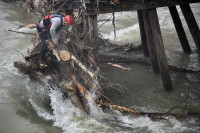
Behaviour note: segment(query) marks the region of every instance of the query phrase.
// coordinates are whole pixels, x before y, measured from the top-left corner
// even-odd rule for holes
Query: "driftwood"
[[[88,114],[89,114],[85,107],[84,107],[82,102],[81,101],[80,96],[79,98],[78,93],[80,93],[79,88],[77,88],[72,81],[68,82],[69,81],[62,81],[60,87],[61,85],[61,88],[66,90],[66,93],[68,97],[74,105],[80,109],[84,112]]]
[[[18,68],[20,71],[24,73],[29,75],[39,81],[43,81],[41,80],[45,79],[45,75],[44,77],[43,74],[39,72],[35,71],[32,69],[30,68],[32,67],[24,63],[20,62],[14,62],[14,67]]]
[[[89,103],[88,99],[88,95],[90,92],[78,82],[74,76],[72,74],[72,80],[70,81],[62,81],[59,86],[62,88],[62,92],[64,92],[76,107],[77,107],[88,114],[89,114],[88,108],[85,107],[89,106],[87,104]],[[55,84],[56,83],[51,81],[56,81],[50,76],[46,76],[43,74],[32,69],[30,65],[29,67],[27,64],[20,62],[16,62],[15,61],[14,66],[20,70],[24,73],[29,75],[34,78],[40,81],[46,82],[50,84],[55,85]],[[135,115],[137,115],[140,113],[134,109],[114,104],[106,97],[103,95],[99,95],[101,96],[97,99],[96,100],[96,104],[98,104],[102,107],[120,111],[122,112],[131,113]],[[85,102],[80,102],[83,101]],[[79,96],[80,95],[82,96]]]
[[[10,30],[7,31],[14,32],[27,35],[34,35],[34,33],[29,33],[20,31],[8,29]]]
[[[90,113],[93,109],[89,104],[89,95],[95,93],[95,99],[92,99],[96,107],[101,109],[106,112],[106,110],[110,110],[109,113],[114,113],[113,110],[117,110],[124,114],[130,114],[135,116],[146,115],[150,116],[152,118],[157,118],[161,119],[167,115],[177,116],[180,114],[173,114],[170,112],[165,113],[143,112],[133,108],[131,108],[116,104],[108,98],[104,92],[100,82],[98,82],[101,76],[99,72],[94,53],[93,49],[88,46],[89,48],[78,47],[87,44],[87,34],[82,36],[80,32],[77,29],[73,30],[76,33],[72,33],[66,30],[61,38],[64,38],[63,43],[59,44],[59,48],[56,48],[56,51],[60,51],[59,53],[61,60],[57,59],[50,49],[46,55],[47,57],[48,67],[45,69],[41,69],[39,65],[39,40],[36,36],[35,44],[29,55],[25,57],[25,60],[29,62],[28,64],[20,62],[14,62],[14,66],[20,70],[24,73],[29,75],[40,81],[47,83],[50,85],[57,86],[64,95],[70,99],[75,106],[87,114],[91,114]],[[119,61],[134,62],[131,55],[129,56],[122,54],[122,56],[117,56],[117,53],[114,54],[116,58],[113,58],[113,55],[100,51],[100,57],[104,56],[104,61],[114,62]],[[188,115],[193,114],[200,115],[200,113],[188,112]],[[46,9],[45,4],[47,4],[45,0],[42,8]],[[132,51],[134,48],[132,49],[127,49],[124,51],[128,52]],[[143,63],[149,64],[148,61],[143,61]],[[121,66],[112,64],[113,65],[122,68]],[[141,62],[141,60],[137,60],[136,62]],[[39,11],[44,9],[38,8]],[[71,37],[70,41],[66,40]],[[31,2],[31,6],[35,4]],[[111,58],[107,58],[109,54]],[[41,12],[44,13],[45,10]]]
[[[71,55],[71,59],[79,66],[80,66],[83,71],[85,72],[92,78],[96,75],[89,70],[79,61],[78,60],[75,56]]]
[[[89,114],[91,108],[88,107],[89,100],[88,102],[88,96],[90,92],[77,81],[73,75],[71,81],[62,81],[59,86],[63,89],[60,90],[71,100],[73,104],[87,114]],[[180,113],[172,113],[170,112],[173,108],[169,111],[164,113],[147,112],[139,111],[135,109],[115,104],[106,97],[102,95],[97,99],[95,101],[96,105],[97,105],[100,107],[105,109],[106,108],[110,110],[117,110],[123,113],[124,114],[130,114],[139,116],[140,115],[146,115],[153,119],[165,119],[166,116],[173,116],[177,117],[189,115],[200,115],[200,112],[194,112],[189,110],[185,113],[184,114]],[[47,82],[47,83],[55,85],[55,83],[53,77],[49,76],[46,76],[41,73],[35,71],[31,69],[32,68],[24,63],[18,62],[16,62],[15,61],[14,66],[19,69],[24,73],[28,74],[32,77],[40,81]]]
[[[92,78],[96,75],[95,74],[91,72],[91,71],[86,68],[86,66],[81,63],[74,55],[67,51],[63,50],[61,50],[60,53],[60,57],[63,61],[67,61],[71,59],[72,60],[85,72]]]
[[[111,63],[106,63],[114,67],[119,68],[125,70],[131,70],[131,68],[127,68],[117,64]]]
[[[132,45],[118,46],[113,45],[109,46],[105,46],[101,47],[101,49],[99,53],[101,63],[113,63],[111,64],[119,63],[128,63],[126,64],[132,63],[136,63],[146,65],[151,65],[150,59],[143,56],[142,53],[143,51],[141,47],[140,47],[141,45],[133,47],[135,46],[131,44]],[[169,69],[172,71],[180,72],[183,73],[200,74],[200,70],[192,70],[192,69],[177,67],[179,66],[168,65]],[[141,56],[136,56],[139,55]]]
[[[54,76],[49,76],[52,74],[47,72],[49,74],[47,75],[41,73],[36,71],[38,70],[34,70],[32,67],[20,62],[16,62],[15,61],[14,66],[19,69],[26,74],[30,75],[30,76],[35,78],[40,81],[46,82],[50,84],[60,84],[61,91],[71,100],[73,104],[87,114],[90,114],[91,109],[93,108],[89,107],[89,101],[88,96],[94,88],[90,88],[92,85],[93,87],[92,82],[88,82],[89,85],[85,84],[85,85],[81,84],[78,80],[80,77],[77,75],[71,75],[71,77],[67,79],[62,79],[62,81],[57,80],[57,77],[54,73]],[[97,107],[104,109],[109,109],[112,113],[113,111],[111,110],[117,110],[125,114],[140,115],[147,115],[152,118],[155,119],[164,119],[165,116],[171,115],[176,116],[180,116],[180,114],[164,113],[159,113],[145,112],[139,111],[136,109],[131,108],[115,104],[109,99],[107,98],[100,88],[100,84],[98,84],[98,87],[95,94],[97,98],[94,101]],[[88,76],[89,76],[87,80],[93,80],[95,74],[88,69],[85,65],[72,54],[70,54],[70,59],[75,62],[80,69],[82,71],[86,73],[88,75],[84,75],[84,78]],[[37,61],[37,54],[33,55],[29,55],[32,62],[36,58]],[[187,115],[199,115],[199,113],[192,112],[188,112]],[[59,82],[56,83],[51,81],[57,81]],[[56,77],[56,80],[55,78],[51,77]],[[36,50],[36,48],[33,49]]]
[[[61,50],[59,53],[59,55],[62,61],[66,61],[70,60],[71,56],[72,55],[68,52],[64,50]]]
[[[26,61],[28,61],[32,58],[38,56],[39,56],[39,52],[35,52],[37,53],[34,53],[30,55],[24,57]]]
[[[171,110],[173,110],[175,107],[171,109],[170,111],[163,113],[147,112],[139,111],[135,109],[119,105],[115,104],[105,96],[103,95],[105,94],[96,93],[97,95],[97,99],[93,102],[95,103],[97,107],[99,107],[103,109],[108,109],[112,111],[110,112],[114,112],[111,110],[117,110],[123,113],[124,114],[128,114],[140,116],[141,115],[146,115],[153,119],[165,119],[166,116],[173,116],[177,117],[189,115],[200,115],[200,113],[199,112],[195,112],[189,111],[188,112],[183,114],[179,113],[171,113]],[[92,108],[90,108],[88,104],[89,102],[88,96],[90,93],[90,91],[83,86],[80,82],[79,83],[73,74],[72,77],[67,81],[63,81],[59,84],[59,88],[60,86],[62,92],[71,100],[73,104],[87,114],[90,114],[90,110],[92,110]],[[19,62],[15,62],[14,65],[15,67],[19,69],[24,73],[29,75],[40,81],[48,83],[53,85],[57,84],[56,83],[52,81],[57,81],[51,76],[46,76],[43,74],[32,69],[31,66],[29,66],[24,63]]]

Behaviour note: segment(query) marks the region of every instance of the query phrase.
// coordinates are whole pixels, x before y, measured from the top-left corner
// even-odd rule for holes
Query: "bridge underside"
[[[88,15],[100,14],[107,13],[117,12],[126,11],[139,10],[155,8],[161,7],[170,6],[182,5],[187,4],[200,2],[200,0],[120,0],[120,3],[118,4],[111,4],[110,1],[112,0],[98,0],[98,3],[94,1],[96,0],[91,0],[89,1],[85,1],[85,13]]]
[[[198,50],[200,50],[200,37],[199,39],[200,32],[199,28],[189,4],[194,3],[200,2],[200,0],[82,0],[82,5],[84,20],[83,18],[84,27],[84,31],[88,34],[90,45],[95,48],[97,47],[95,41],[96,36],[98,36],[97,15],[98,14],[110,13],[117,12],[130,11],[137,10],[140,30],[141,36],[141,40],[144,51],[144,55],[147,57],[150,57],[151,62],[154,73],[160,73],[163,83],[164,88],[167,90],[172,90],[173,88],[166,56],[162,37],[160,28],[159,21],[156,9],[160,7],[168,7],[171,15],[182,47],[184,52],[188,53],[192,52],[190,47],[181,21],[176,7],[178,4],[180,7],[182,12],[192,36]]]

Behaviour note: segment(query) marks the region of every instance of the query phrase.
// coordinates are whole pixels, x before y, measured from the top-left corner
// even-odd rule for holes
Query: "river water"
[[[123,116],[119,113],[116,117],[117,122],[113,117],[98,111],[93,111],[91,116],[84,115],[79,109],[75,108],[71,102],[63,98],[61,93],[55,88],[50,90],[43,84],[30,80],[28,76],[21,74],[13,65],[13,61],[23,61],[22,54],[26,54],[28,48],[32,45],[30,36],[9,32],[7,30],[17,27],[21,24],[25,24],[32,23],[32,19],[29,15],[24,15],[23,11],[19,8],[12,4],[8,5],[0,1],[0,23],[1,27],[0,32],[0,90],[0,133],[69,133],[104,132],[108,133],[113,132],[129,133],[136,132],[154,132],[162,133],[177,132],[200,132],[200,118],[194,116],[190,116],[178,118],[170,117],[166,120],[154,121],[145,116],[141,117]],[[200,75],[171,72],[171,76],[174,88],[174,91],[164,91],[161,80],[159,75],[153,74],[151,67],[138,64],[134,64],[128,65],[122,64],[123,66],[130,67],[132,71],[125,71],[105,65],[102,68],[102,72],[114,82],[124,85],[127,89],[120,92],[114,89],[105,90],[108,96],[116,103],[139,109],[144,111],[165,112],[174,106],[184,101],[181,106],[200,112]],[[181,67],[195,70],[199,70],[200,66],[199,58],[193,41],[180,10],[179,10],[187,36],[192,48],[192,54],[187,54],[183,53],[167,8],[160,8],[158,11],[164,42],[169,63]],[[116,20],[117,37],[115,40],[111,21],[100,28],[101,35],[106,39],[110,39],[112,43],[123,44],[133,43],[136,45],[140,43],[139,29],[137,19],[136,12],[128,12],[124,13],[119,13],[115,14]],[[193,10],[198,23],[200,25],[200,4],[192,4]],[[110,14],[100,15],[99,18],[109,18]]]

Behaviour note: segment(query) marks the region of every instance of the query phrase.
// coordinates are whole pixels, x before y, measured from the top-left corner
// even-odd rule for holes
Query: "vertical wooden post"
[[[150,24],[150,21],[149,14],[148,10],[143,10],[143,17],[145,28],[146,35],[148,47],[149,49],[149,51],[151,62],[153,69],[154,73],[159,73],[160,71],[160,69],[158,61],[157,54],[155,46],[155,42],[154,37],[151,30],[152,30],[152,28]]]
[[[143,49],[144,55],[145,57],[149,57],[149,54],[147,42],[145,30],[144,23],[142,10],[138,10],[137,12],[139,25],[140,29],[141,42],[142,42]]]
[[[184,4],[186,5],[180,5],[180,7],[182,11],[183,14],[188,26],[191,33],[193,37],[195,43],[198,50],[200,50],[200,31],[197,23],[194,16],[190,6],[189,4]]]
[[[88,17],[89,31],[88,30],[89,38],[90,46],[93,47],[93,50],[96,62],[97,62],[97,66],[99,64],[98,47],[97,47],[95,42],[97,38],[98,34],[97,19],[97,15],[89,15]]]
[[[169,71],[167,60],[165,53],[165,51],[161,34],[161,30],[160,29],[158,17],[156,9],[149,9],[144,11],[146,16],[144,18],[146,17],[147,19],[145,23],[146,29],[148,29],[146,32],[147,38],[149,45],[154,44],[156,50],[157,56],[159,63],[160,68],[161,76],[163,83],[165,89],[167,90],[171,90],[173,89],[171,80],[170,76]]]
[[[89,28],[88,15],[83,15],[83,31],[86,35],[88,32]]]
[[[90,43],[93,47],[95,44],[95,40],[97,36],[98,32],[97,34],[97,15],[89,15],[88,17],[89,31],[89,37]]]
[[[172,17],[173,23],[174,21],[175,28],[177,32],[179,39],[181,43],[181,45],[183,49],[184,52],[186,53],[190,53],[191,51],[191,49],[188,42],[184,29],[179,16],[178,12],[176,8],[176,6],[170,6],[168,7],[170,12],[170,13]]]

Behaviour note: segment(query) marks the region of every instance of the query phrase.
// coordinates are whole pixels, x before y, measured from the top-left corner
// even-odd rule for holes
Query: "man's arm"
[[[60,18],[56,17],[57,18],[52,18],[51,21],[52,25],[50,29],[50,33],[52,38],[53,43],[58,43],[58,41],[60,37],[61,33],[60,35],[60,31],[57,31],[57,28],[60,26],[61,22]]]

